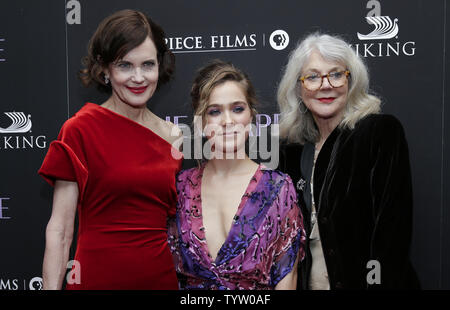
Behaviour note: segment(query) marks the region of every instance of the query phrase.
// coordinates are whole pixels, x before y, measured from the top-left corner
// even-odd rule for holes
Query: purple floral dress
[[[228,235],[214,261],[208,251],[202,217],[201,190],[201,183],[204,165],[200,167],[181,171],[177,177],[177,186],[178,200],[176,217],[169,225],[169,242],[179,279],[180,289],[255,289],[259,290],[271,289],[291,271],[298,254],[300,262],[304,256],[305,233],[301,213],[297,203],[296,191],[289,176],[278,171],[268,169],[260,165],[251,180],[242,198]]]

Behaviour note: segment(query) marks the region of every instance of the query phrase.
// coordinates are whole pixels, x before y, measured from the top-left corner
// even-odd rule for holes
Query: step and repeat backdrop
[[[411,256],[424,289],[450,289],[450,167],[449,162],[450,110],[448,86],[450,80],[445,48],[449,49],[449,4],[445,0],[427,1],[423,0],[293,1],[256,0],[242,1],[194,1],[168,0],[164,1],[120,0],[44,0],[40,1],[6,0],[0,4],[0,290],[33,290],[42,288],[41,270],[45,241],[45,228],[51,212],[52,189],[37,173],[50,144],[57,136],[61,125],[88,101],[100,104],[108,98],[94,90],[84,88],[77,77],[89,39],[102,19],[118,10],[128,8],[144,11],[164,28],[168,46],[176,54],[176,76],[171,83],[162,87],[148,103],[150,109],[161,117],[180,125],[192,123],[192,115],[189,94],[195,71],[209,60],[217,58],[232,62],[248,74],[256,87],[260,103],[256,124],[259,129],[278,123],[279,113],[276,102],[276,90],[289,53],[306,34],[317,31],[342,35],[369,65],[372,91],[383,99],[382,111],[396,116],[403,124],[409,145],[414,193],[414,220]],[[374,30],[383,27],[385,36],[374,35]],[[186,159],[183,167],[190,167],[196,162]]]

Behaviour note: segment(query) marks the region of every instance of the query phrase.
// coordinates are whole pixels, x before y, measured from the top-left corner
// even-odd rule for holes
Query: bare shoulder
[[[167,127],[170,132],[170,134],[177,138],[181,136],[182,135],[182,131],[181,130],[178,126],[173,123],[169,121],[165,121],[165,123]]]
[[[177,141],[182,135],[182,131],[181,130],[178,126],[173,123],[169,121],[161,120],[160,125],[160,135],[167,141],[172,144],[173,143]]]

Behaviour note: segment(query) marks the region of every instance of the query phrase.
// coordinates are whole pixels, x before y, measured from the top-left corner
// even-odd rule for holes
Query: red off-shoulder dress
[[[75,259],[79,264],[79,284],[70,280],[67,289],[178,289],[176,275],[167,241],[167,218],[175,214],[176,199],[175,176],[181,167],[182,155],[165,140],[149,129],[129,119],[93,103],[88,103],[64,124],[57,139],[52,142],[39,172],[52,186],[57,179],[77,182],[79,190],[79,199],[77,207],[79,223]]]

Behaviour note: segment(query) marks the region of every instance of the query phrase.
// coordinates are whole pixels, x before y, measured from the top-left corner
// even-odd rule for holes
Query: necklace
[[[314,173],[316,161],[319,153],[319,149],[316,147],[315,146],[315,151],[313,165],[311,179],[310,187],[311,189],[311,200],[312,204],[311,217],[311,225],[314,226],[314,225],[317,221],[317,215],[314,198],[314,191],[313,187],[314,177]]]

